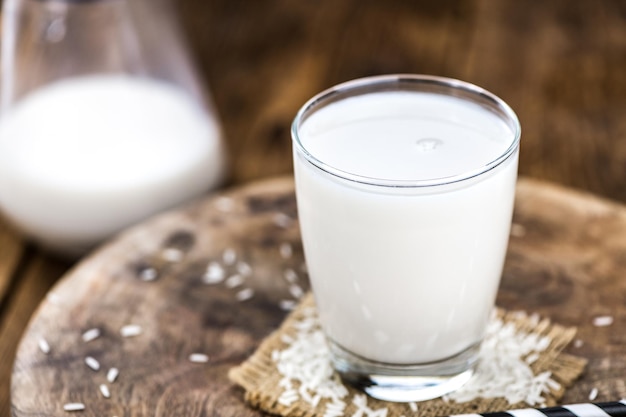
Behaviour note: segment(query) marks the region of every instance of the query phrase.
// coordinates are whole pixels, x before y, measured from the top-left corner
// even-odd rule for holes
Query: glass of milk
[[[376,398],[392,401],[418,401],[438,397],[463,385],[472,375],[484,331],[494,305],[508,243],[517,173],[520,127],[516,114],[501,99],[475,85],[447,78],[416,75],[388,75],[361,79],[338,85],[310,99],[298,113],[292,126],[297,201],[305,255],[322,326],[331,349],[334,367],[344,379]]]
[[[225,152],[219,123],[189,55],[170,4],[165,0],[5,0],[3,4],[0,95],[0,212],[29,237],[53,251],[72,256],[81,254],[120,231],[145,218],[195,197],[220,184],[225,169]]]

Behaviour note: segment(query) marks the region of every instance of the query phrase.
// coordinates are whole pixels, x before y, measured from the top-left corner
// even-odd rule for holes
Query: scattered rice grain
[[[225,265],[234,265],[237,259],[237,255],[235,251],[234,250],[229,248],[224,251],[222,255],[222,259]]]
[[[113,367],[108,370],[106,378],[109,383],[114,383],[116,380],[119,374],[119,370],[117,368]]]
[[[139,276],[140,280],[147,282],[153,281],[157,279],[158,275],[157,271],[155,268],[151,267],[146,267],[139,272]]]
[[[102,384],[99,386],[99,390],[103,397],[108,399],[109,397],[110,399],[110,392],[108,386],[104,384]]]
[[[598,394],[598,390],[595,386],[590,392],[588,397],[589,401],[593,401],[597,399]]]
[[[292,284],[298,281],[298,276],[296,272],[292,269],[286,269],[283,274],[287,282],[292,283]]]
[[[414,402],[409,402],[408,404],[411,410],[411,411],[416,412],[418,411],[418,407],[416,403]]]
[[[223,281],[225,277],[225,272],[222,266],[215,262],[211,262],[207,267],[206,271],[202,279],[205,284],[215,284],[219,283]]]
[[[237,272],[244,276],[248,276],[252,273],[252,269],[250,265],[248,263],[241,261],[239,261],[236,266]]]
[[[174,263],[179,262],[183,259],[184,255],[182,251],[178,249],[174,248],[167,248],[162,251],[162,258],[168,262]]]
[[[604,327],[609,326],[614,323],[613,322],[614,320],[612,316],[604,315],[606,316],[599,316],[594,318],[593,321],[593,325],[597,327]]]
[[[188,358],[190,362],[197,363],[207,363],[209,360],[209,356],[205,354],[201,353],[192,353]]]
[[[293,284],[289,286],[289,291],[292,296],[297,299],[301,298],[304,294],[304,290],[298,285],[297,284]]]
[[[283,259],[287,259],[291,257],[293,254],[293,249],[290,243],[282,243],[279,248],[279,250],[280,254]]]
[[[134,324],[124,325],[120,330],[120,333],[122,337],[132,337],[140,335],[142,333],[142,329],[141,326]]]
[[[67,403],[63,405],[63,409],[66,411],[81,411],[85,409],[85,405],[82,403]]]
[[[231,289],[239,286],[243,284],[244,283],[244,279],[243,275],[235,274],[226,279],[225,284],[226,287]]]
[[[254,290],[250,288],[245,288],[247,289],[243,289],[238,292],[237,292],[235,296],[238,301],[244,301],[248,300],[254,296]]]
[[[581,348],[583,346],[584,342],[580,339],[576,339],[573,344],[575,348]]]
[[[285,228],[287,228],[291,226],[293,222],[292,218],[283,213],[277,213],[274,217],[273,219],[275,224],[280,227]]]
[[[91,369],[95,371],[98,371],[100,368],[100,363],[94,358],[90,356],[86,356],[84,360],[85,364]]]
[[[82,338],[83,342],[89,342],[98,338],[101,334],[100,330],[97,328],[92,328],[82,333]]]
[[[293,300],[282,300],[279,302],[279,306],[282,310],[286,311],[290,311],[294,310],[297,305],[297,302]]]
[[[47,341],[43,338],[40,338],[38,341],[38,346],[41,352],[42,352],[45,354],[49,354],[51,350],[50,346]]]

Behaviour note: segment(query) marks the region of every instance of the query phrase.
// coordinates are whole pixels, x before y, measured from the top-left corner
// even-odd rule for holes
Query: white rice
[[[242,261],[238,261],[236,267],[238,273],[244,276],[248,276],[252,274],[252,270],[251,266],[247,263]]]
[[[219,283],[223,281],[225,277],[225,271],[223,267],[219,263],[215,262],[211,262],[207,267],[206,271],[204,274],[202,279],[205,284],[215,284]]]
[[[113,367],[108,370],[106,378],[109,383],[114,383],[116,380],[119,374],[119,370],[117,368]]]
[[[471,401],[477,398],[505,398],[509,404],[524,402],[531,406],[543,406],[545,402],[544,394],[549,392],[559,383],[553,380],[550,372],[545,372],[535,375],[527,361],[533,362],[537,360],[542,352],[549,347],[551,340],[546,336],[520,331],[511,323],[505,323],[500,319],[493,316],[486,330],[486,336],[481,346],[479,355],[480,359],[475,373],[471,380],[458,390],[445,397],[460,403]],[[537,324],[541,321],[538,315],[527,316],[521,313],[527,319]]]
[[[139,274],[139,278],[143,281],[148,282],[156,280],[158,276],[157,270],[155,268],[149,267],[141,270]]]
[[[290,243],[282,243],[279,247],[279,252],[282,258],[285,259],[291,258],[293,254],[293,249]]]
[[[100,363],[94,358],[90,356],[86,356],[84,360],[85,364],[91,369],[95,371],[98,371],[100,368]]]
[[[295,284],[291,284],[289,287],[289,292],[294,298],[299,299],[304,296],[304,291],[299,285]]]
[[[222,260],[225,265],[234,265],[237,259],[237,255],[234,249],[229,248],[224,251],[222,255]]]
[[[235,274],[227,278],[225,282],[225,286],[228,288],[235,288],[242,285],[244,282],[244,277],[239,274]]]
[[[108,399],[109,397],[110,399],[110,392],[108,386],[104,384],[102,384],[99,386],[99,390],[103,397]]]
[[[589,401],[593,401],[597,399],[598,393],[598,389],[594,387],[590,392],[588,397]]]
[[[49,354],[51,350],[50,346],[47,341],[43,338],[40,338],[38,341],[38,346],[41,352],[42,352],[45,354]]]
[[[201,353],[192,353],[188,358],[190,362],[197,363],[207,363],[209,360],[209,356],[205,354]]]
[[[599,316],[594,318],[593,321],[593,325],[597,327],[604,327],[612,325],[614,320],[612,316],[604,315],[606,316]]]
[[[254,290],[250,288],[245,288],[247,289],[243,289],[236,293],[235,298],[239,301],[245,301],[251,299],[254,295]]]
[[[387,417],[388,409],[384,407],[378,410],[374,410],[368,407],[367,403],[367,399],[366,395],[362,394],[358,394],[353,396],[353,403],[357,408],[357,410],[353,416],[375,417]]]
[[[549,348],[552,341],[549,337],[534,333],[521,331],[511,323],[505,323],[494,315],[488,325],[485,339],[480,349],[478,366],[472,379],[458,390],[444,397],[444,401],[466,402],[481,398],[505,398],[510,405],[523,402],[531,406],[545,406],[545,393],[561,390],[561,384],[554,380],[550,372],[534,373],[530,366],[540,358],[542,352]],[[348,394],[330,363],[330,354],[314,308],[303,310],[303,318],[293,323],[294,334],[282,333],[281,339],[285,345],[285,349],[273,351],[271,356],[279,373],[283,376],[280,385],[284,390],[281,404],[290,404],[294,396],[293,387],[298,386],[297,394],[300,400],[308,402],[326,401],[324,416],[333,417],[343,415],[335,413],[339,406],[328,406],[332,402],[342,401]],[[358,410],[356,415],[367,417],[386,415],[387,409],[372,410],[367,407],[367,400],[365,396],[359,398],[355,396],[354,400]],[[537,315],[528,316],[524,312],[518,316],[539,325],[548,323]],[[417,404],[409,403],[411,410],[417,413]]]
[[[279,213],[274,216],[273,220],[276,225],[282,228],[287,228],[291,226],[293,224],[294,220],[290,218],[290,217],[283,213]]]
[[[92,328],[82,333],[82,339],[84,343],[89,342],[98,338],[101,334],[100,330],[97,328]]]
[[[279,306],[282,310],[286,311],[290,311],[294,310],[297,305],[297,302],[293,300],[282,300],[279,302]]]
[[[292,284],[298,281],[298,276],[296,272],[292,269],[286,269],[283,274],[287,282]]]
[[[174,248],[167,248],[162,251],[162,258],[168,262],[173,263],[179,262],[183,259],[184,255],[184,254],[181,250]]]
[[[63,409],[66,411],[81,411],[85,409],[85,405],[82,403],[67,403],[63,405]]]
[[[120,330],[120,333],[122,337],[132,337],[140,335],[142,333],[142,329],[141,326],[134,324],[124,325]]]

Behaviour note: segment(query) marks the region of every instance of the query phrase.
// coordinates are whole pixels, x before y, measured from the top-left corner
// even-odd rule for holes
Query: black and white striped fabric
[[[538,409],[527,409],[511,410],[500,412],[481,414],[466,414],[452,417],[626,417],[626,399],[615,402],[593,403],[577,404]]]

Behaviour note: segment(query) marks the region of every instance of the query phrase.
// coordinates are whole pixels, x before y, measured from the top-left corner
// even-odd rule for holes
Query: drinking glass
[[[340,84],[315,96],[302,107],[292,125],[296,192],[303,246],[320,320],[332,353],[332,363],[342,378],[376,398],[393,401],[416,401],[438,397],[463,385],[473,374],[485,328],[494,306],[508,243],[517,173],[520,126],[516,115],[505,102],[482,88],[459,80],[423,75],[387,75],[366,78]]]

